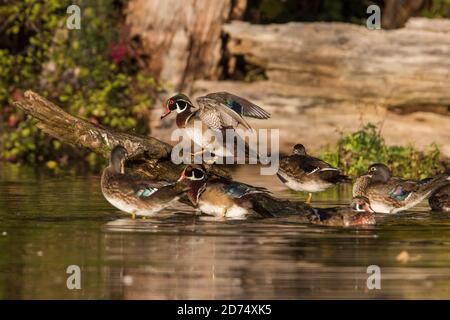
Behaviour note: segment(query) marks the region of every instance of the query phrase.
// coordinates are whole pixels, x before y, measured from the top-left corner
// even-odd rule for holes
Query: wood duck
[[[166,110],[161,117],[161,120],[176,110],[177,114],[176,121],[177,127],[185,129],[189,138],[204,149],[212,149],[215,139],[210,139],[212,135],[204,134],[209,130],[213,133],[221,133],[224,144],[226,129],[236,129],[240,124],[246,129],[252,129],[244,117],[250,117],[260,119],[268,119],[270,114],[255,104],[241,97],[225,92],[209,93],[208,95],[197,98],[198,109],[193,110],[194,106],[190,99],[185,95],[181,93],[175,95],[167,100],[165,106]],[[216,156],[226,157],[237,154],[235,149],[233,154],[223,146],[213,151]],[[251,151],[244,141],[245,151],[247,157]],[[241,138],[237,135],[237,139]]]
[[[323,191],[340,183],[350,183],[352,179],[345,175],[341,174],[340,170],[317,158],[310,156],[306,153],[305,147],[301,144],[296,144],[291,155],[281,158],[277,175],[282,182],[288,187],[296,191],[308,192],[309,196],[306,202],[310,204],[312,197],[312,193]]]
[[[432,194],[428,200],[430,206],[433,210],[450,212],[450,184],[448,184],[438,189]]]
[[[390,169],[385,164],[372,164],[366,173],[358,177],[353,187],[353,196],[364,196],[369,199],[372,209],[379,213],[396,213],[410,208],[416,205],[431,195],[435,191],[447,183],[450,179],[449,175],[439,175],[434,178],[419,181],[413,180],[407,180],[396,177],[392,177]]]
[[[242,219],[250,215],[257,216],[271,216],[270,214],[254,208],[252,196],[259,193],[268,193],[267,189],[260,187],[256,187],[243,183],[230,180],[226,178],[214,175],[209,175],[201,165],[190,165],[185,168],[181,174],[179,181],[182,181],[186,179],[190,180],[190,190],[186,193],[192,204],[205,214],[214,216],[220,218]]]
[[[346,207],[320,208],[313,208],[313,213],[308,216],[311,223],[316,224],[330,226],[346,226],[344,227],[352,226],[371,225],[376,224],[374,210],[371,208],[369,200],[365,197],[360,196],[353,198],[351,205]]]
[[[133,218],[137,215],[142,216],[152,216],[177,201],[184,191],[186,191],[186,185],[182,189],[182,185],[161,181],[154,181],[132,176],[125,172],[125,162],[127,158],[127,150],[123,147],[119,145],[111,150],[109,166],[104,169],[101,179],[101,189],[104,196],[109,203],[122,211],[132,214]]]

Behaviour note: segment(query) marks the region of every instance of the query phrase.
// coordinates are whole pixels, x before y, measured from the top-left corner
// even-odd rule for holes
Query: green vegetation
[[[50,0],[44,2],[36,0],[16,0],[0,7],[0,104],[0,159],[23,163],[44,163],[51,169],[57,170],[66,166],[71,162],[77,164],[87,164],[93,168],[100,166],[100,161],[95,154],[63,146],[60,142],[47,136],[34,126],[33,121],[25,121],[25,116],[13,106],[13,101],[21,98],[25,89],[33,89],[53,101],[71,113],[98,123],[122,130],[135,132],[143,134],[147,133],[147,124],[148,108],[158,87],[154,79],[140,71],[132,51],[118,33],[121,16],[120,1],[108,0],[84,0],[76,2],[82,9],[81,30],[69,30],[65,26],[67,16],[66,9],[72,3],[68,1]]]
[[[450,0],[432,0],[434,1],[430,1],[430,4],[427,8],[422,11],[422,15],[428,18],[446,18],[450,17]]]
[[[445,166],[440,160],[440,152],[438,148],[435,144],[430,145],[424,152],[417,151],[411,146],[387,146],[383,138],[377,128],[374,124],[369,123],[356,132],[342,136],[339,141],[335,150],[325,152],[321,155],[323,159],[333,165],[341,168],[348,174],[354,176],[358,175],[366,171],[369,166],[374,163],[383,163],[389,166],[395,175],[415,179],[419,178],[421,179],[441,173],[445,170]]]

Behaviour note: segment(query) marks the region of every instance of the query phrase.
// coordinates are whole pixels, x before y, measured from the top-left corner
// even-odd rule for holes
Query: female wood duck
[[[255,104],[241,97],[225,92],[218,92],[197,98],[198,109],[192,110],[195,106],[186,95],[180,93],[168,99],[165,105],[166,110],[160,119],[164,118],[174,111],[177,111],[176,123],[178,127],[185,129],[189,138],[204,149],[211,149],[214,140],[209,135],[205,134],[207,130],[222,133],[222,140],[224,140],[226,129],[236,129],[240,124],[246,129],[252,129],[244,117],[250,117],[260,119],[268,119],[270,114]],[[224,148],[214,151],[215,155],[223,157],[232,155]],[[250,153],[246,145],[246,156]]]
[[[134,219],[135,215],[146,216],[152,216],[177,201],[187,187],[174,183],[170,183],[162,181],[151,181],[125,174],[125,162],[127,158],[127,150],[121,146],[117,146],[111,151],[109,166],[103,172],[101,180],[101,189],[104,196],[109,203],[122,211],[132,214]]]
[[[309,196],[306,202],[311,203],[312,193],[323,191],[340,183],[350,183],[352,179],[340,173],[339,169],[333,167],[329,164],[317,158],[310,156],[306,153],[305,147],[301,144],[296,144],[291,155],[281,158],[277,175],[282,182],[288,187],[296,191],[308,192]]]
[[[441,211],[445,211],[449,212],[450,210],[450,184],[448,184],[438,189],[432,194],[428,200],[430,207],[434,210]]]
[[[319,208],[313,208],[313,213],[308,216],[311,223],[316,224],[330,226],[354,226],[371,225],[376,224],[374,212],[370,205],[369,199],[365,197],[360,196],[353,198],[351,205],[347,207]]]
[[[234,181],[218,176],[210,176],[200,165],[188,165],[181,174],[179,181],[187,179],[191,181],[190,186],[190,190],[186,192],[188,197],[194,206],[198,207],[200,211],[206,214],[221,218],[228,218],[241,219],[250,215],[261,216],[267,216],[268,213],[259,211],[257,213],[252,202],[252,195],[259,193],[269,193],[265,188],[256,187]]]
[[[353,196],[366,196],[370,201],[371,206],[375,212],[382,213],[396,213],[410,208],[416,205],[428,197],[439,188],[448,183],[450,179],[449,175],[439,175],[432,179],[428,179],[420,181],[408,180],[396,177],[392,177],[390,169],[385,164],[373,164],[368,169],[367,173],[358,177],[353,187]]]

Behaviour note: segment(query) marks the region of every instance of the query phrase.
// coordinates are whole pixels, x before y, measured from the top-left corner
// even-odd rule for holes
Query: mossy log
[[[32,91],[26,91],[23,100],[15,102],[16,106],[37,120],[37,126],[46,133],[59,140],[77,147],[87,148],[104,157],[108,157],[111,149],[119,144],[125,147],[129,154],[130,160],[127,165],[133,173],[145,177],[157,178],[163,180],[176,180],[184,167],[180,165],[175,165],[170,159],[172,146],[155,138],[120,132],[90,122],[70,114],[66,112],[58,106]],[[300,201],[289,201],[277,199],[271,196],[260,194],[255,197],[255,203],[258,207],[274,216],[290,214],[308,215],[311,211],[311,207]],[[229,176],[228,172],[220,166],[214,166],[209,169],[215,173],[224,176]]]

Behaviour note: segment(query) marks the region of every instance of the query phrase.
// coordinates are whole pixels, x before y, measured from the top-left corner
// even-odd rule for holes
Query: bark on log
[[[105,157],[109,157],[109,152],[115,145],[120,144],[126,148],[130,158],[127,164],[128,170],[137,175],[145,177],[157,178],[163,180],[176,180],[185,166],[173,164],[170,158],[171,146],[166,143],[152,137],[139,136],[116,131],[87,121],[69,114],[53,103],[31,91],[26,91],[23,100],[14,102],[16,106],[37,120],[37,126],[49,135],[73,146],[87,148]],[[311,207],[300,201],[287,201],[264,195],[257,194],[255,200],[258,206],[274,216],[289,214],[311,214]],[[225,170],[218,166],[214,166],[210,169],[217,174],[229,176]]]
[[[246,62],[263,68],[270,83],[293,86],[297,96],[302,97],[312,105],[338,101],[373,103],[384,106],[434,105],[450,105],[450,58],[450,20],[430,20],[417,18],[410,21],[404,29],[388,31],[384,30],[370,30],[362,26],[342,23],[291,23],[279,25],[257,25],[236,21],[224,26],[224,31],[230,36],[227,48],[231,56],[243,56]]]
[[[129,28],[131,39],[140,39],[143,51],[147,55],[149,69],[161,80],[165,81],[174,86],[175,90],[180,90],[184,83],[188,84],[194,79],[217,79],[219,72],[219,61],[221,57],[221,26],[231,18],[239,18],[244,12],[246,5],[246,0],[233,1],[229,0],[163,0],[132,0],[127,3],[126,14],[126,23]]]
[[[115,131],[92,123],[72,115],[68,113],[53,103],[39,95],[31,91],[27,91],[24,95],[24,99],[20,101],[15,102],[15,105],[38,120],[37,126],[46,133],[64,142],[72,145],[76,147],[84,147],[94,151],[105,157],[109,157],[109,152],[115,145],[120,144],[124,146],[132,157],[142,154],[146,154],[149,159],[163,159],[169,157],[171,150],[171,146],[154,138],[134,135]]]

